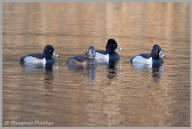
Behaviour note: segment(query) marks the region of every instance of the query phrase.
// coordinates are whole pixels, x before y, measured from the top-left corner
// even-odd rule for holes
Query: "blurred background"
[[[189,3],[169,2],[116,2],[98,3],[94,2],[80,3],[75,2],[63,3],[8,3],[4,2],[3,5],[3,121],[16,121],[20,122],[25,121],[47,121],[54,122],[54,126],[159,126],[190,126],[190,81],[189,77],[190,65],[190,7]],[[106,41],[110,38],[114,38],[123,50],[118,52],[120,56],[120,62],[114,65],[100,64],[98,66],[84,69],[72,69],[65,65],[68,58],[74,56],[85,53],[88,47],[92,45],[97,49],[105,50]],[[52,44],[56,52],[60,54],[61,58],[55,58],[56,62],[51,69],[21,66],[18,61],[22,56],[31,53],[42,52],[45,45]],[[156,68],[144,67],[136,67],[129,63],[129,59],[139,53],[150,53],[154,44],[159,44],[166,57],[162,66]]]

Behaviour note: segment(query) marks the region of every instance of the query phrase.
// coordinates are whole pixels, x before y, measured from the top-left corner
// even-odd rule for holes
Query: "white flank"
[[[97,52],[96,53],[96,54],[95,58],[97,62],[101,63],[105,63],[109,62],[109,54],[105,55],[101,54]]]
[[[152,62],[152,57],[151,57],[148,59],[144,58],[141,56],[137,56],[133,58],[132,61],[134,63],[138,63],[151,64]]]
[[[42,59],[38,59],[34,57],[30,56],[24,58],[24,62],[28,64],[28,63],[31,64],[46,64],[46,59],[44,57],[42,61]]]

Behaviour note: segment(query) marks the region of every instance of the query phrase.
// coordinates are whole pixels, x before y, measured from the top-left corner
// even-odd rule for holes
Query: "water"
[[[32,122],[36,121],[45,122],[55,122],[51,125],[43,124],[41,126],[190,126],[190,108],[190,85],[189,81],[190,61],[190,26],[189,22],[190,10],[188,3],[128,3],[125,2],[121,3],[3,3],[3,126],[20,126],[15,122]],[[109,38],[114,38],[123,50],[118,52],[120,55],[120,62],[116,65],[109,66],[105,64],[101,64],[95,67],[84,69],[71,69],[64,64],[68,58],[74,56],[84,53],[91,44],[97,49],[104,49],[106,43]],[[48,70],[38,67],[26,67],[19,64],[18,61],[22,55],[32,53],[41,52],[46,44],[52,44],[61,57],[57,59],[52,69]],[[146,53],[151,51],[152,47],[155,43],[159,44],[166,57],[162,66],[154,68],[133,65],[128,62],[131,57],[139,53]],[[39,126],[33,123],[30,125],[24,124],[24,126]]]

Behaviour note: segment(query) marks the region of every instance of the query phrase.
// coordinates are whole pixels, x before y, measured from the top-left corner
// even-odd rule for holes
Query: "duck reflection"
[[[140,73],[148,71],[152,73],[153,81],[155,82],[159,82],[160,81],[160,77],[161,79],[163,75],[163,64],[162,66],[163,63],[164,62],[160,63],[156,63],[148,64],[135,63],[132,63],[132,65],[134,68],[135,69],[139,72],[142,72]]]
[[[117,76],[117,68],[119,64],[119,60],[115,61],[111,61],[107,64],[107,68],[108,72],[107,77],[108,79],[112,79]]]
[[[38,75],[41,80],[42,75],[43,75],[44,82],[46,87],[49,86],[49,87],[51,86],[53,82],[52,82],[54,79],[54,72],[52,71],[56,71],[52,69],[57,69],[58,64],[57,64],[48,63],[44,65],[40,64],[21,64],[22,67],[24,67],[26,73],[34,71],[33,76],[35,73],[36,78]],[[41,74],[42,72],[43,74]]]
[[[46,65],[43,70],[44,76],[44,80],[45,88],[47,89],[52,88],[54,77],[53,70],[53,64],[46,64]],[[55,66],[59,65],[57,64],[55,65],[54,66]]]
[[[26,71],[30,71],[34,70],[41,69],[46,73],[47,72],[53,71],[53,64],[49,63],[51,64],[47,63],[45,65],[41,64],[21,64],[21,66],[25,68]]]
[[[95,78],[95,70],[97,66],[97,64],[88,64],[90,65],[86,65],[86,67],[78,65],[67,65],[69,70],[76,72],[86,72],[87,76],[88,74],[89,79],[94,80]]]
[[[160,67],[152,67],[151,71],[154,83],[155,82],[159,82],[159,79],[162,78],[163,74],[163,66],[158,66]]]

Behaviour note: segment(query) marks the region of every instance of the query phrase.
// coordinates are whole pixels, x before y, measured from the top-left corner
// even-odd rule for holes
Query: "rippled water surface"
[[[4,126],[18,126],[13,122],[32,122],[36,121],[47,122],[55,122],[51,126],[188,126],[190,122],[189,119],[190,81],[189,77],[190,65],[189,55],[190,51],[190,17],[189,4],[185,3],[128,3],[124,2],[122,3],[3,3],[3,122]],[[108,38],[114,38],[123,50],[118,52],[120,55],[120,60],[118,64],[114,65],[100,64],[95,67],[80,69],[71,69],[64,64],[69,57],[84,53],[87,51],[88,46],[92,45],[97,49],[104,49]],[[19,64],[18,61],[22,55],[31,53],[42,52],[45,44],[52,44],[57,52],[61,55],[59,59],[55,57],[56,61],[52,69],[47,70],[40,67],[26,67]],[[141,66],[134,66],[128,62],[131,57],[139,53],[145,53],[150,52],[154,44],[159,44],[166,57],[162,66],[156,68],[152,68]],[[23,126],[37,126],[33,124],[27,125]],[[41,126],[50,126],[46,123]]]

